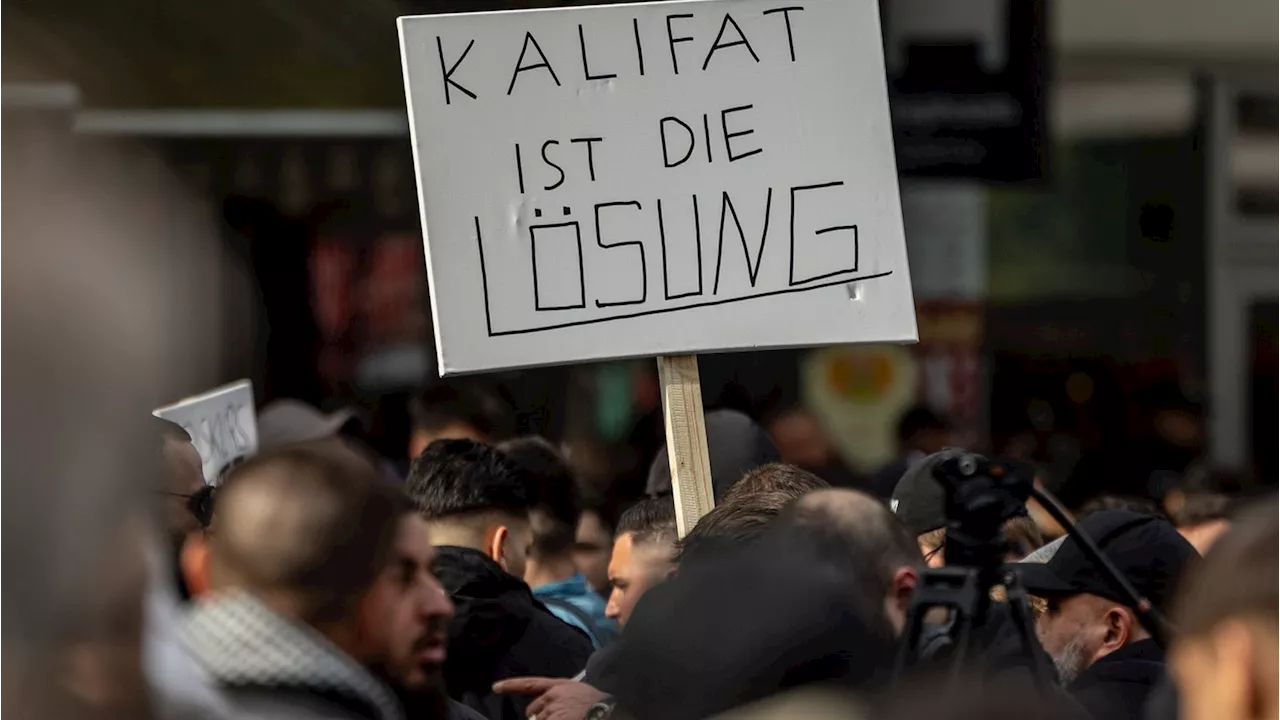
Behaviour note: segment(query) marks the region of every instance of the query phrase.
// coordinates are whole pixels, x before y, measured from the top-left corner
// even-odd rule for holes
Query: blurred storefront
[[[1275,413],[1258,418],[1251,409],[1258,406],[1275,407],[1275,363],[1255,363],[1255,358],[1266,355],[1267,337],[1275,337],[1275,324],[1258,318],[1274,318],[1277,298],[1277,27],[1277,3],[1250,0],[1222,3],[1136,1],[1118,5],[1102,0],[1062,3],[1061,33],[1067,52],[1061,61],[1070,76],[1083,79],[1163,80],[1194,88],[1194,113],[1199,127],[1197,149],[1203,156],[1205,311],[1204,391],[1208,454],[1217,464],[1240,469],[1256,466],[1261,481],[1276,482],[1274,450],[1253,446],[1251,438],[1271,431]],[[1168,129],[1170,118],[1186,117],[1187,93],[1139,94],[1121,84],[1131,103],[1107,103],[1127,109],[1129,116],[1149,119],[1147,135],[1151,127]]]

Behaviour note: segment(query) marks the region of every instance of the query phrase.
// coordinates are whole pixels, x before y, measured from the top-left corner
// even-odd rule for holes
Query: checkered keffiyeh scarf
[[[359,701],[372,707],[382,720],[401,720],[401,711],[391,692],[367,671],[317,632],[278,615],[247,593],[236,592],[217,596],[198,604],[184,622],[183,637],[192,654],[218,684],[229,687],[288,688],[335,694]]]

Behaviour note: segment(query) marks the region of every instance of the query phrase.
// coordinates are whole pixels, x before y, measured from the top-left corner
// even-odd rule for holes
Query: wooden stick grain
[[[682,539],[699,519],[715,506],[697,360],[696,354],[675,356],[661,356],[657,358],[664,413],[665,432],[676,513],[678,534]]]

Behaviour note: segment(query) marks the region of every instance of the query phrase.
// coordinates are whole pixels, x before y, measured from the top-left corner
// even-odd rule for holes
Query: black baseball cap
[[[745,414],[734,410],[720,409],[705,413],[705,426],[714,499],[720,502],[729,488],[747,472],[757,467],[780,460],[779,453],[766,431]],[[661,496],[673,493],[668,452],[665,444],[658,452],[651,463],[646,485],[646,495]]]
[[[946,526],[948,520],[946,514],[946,498],[944,490],[933,474],[936,467],[953,452],[946,450],[926,456],[909,467],[895,487],[890,502],[891,509],[911,533],[918,536]]]
[[[1199,556],[1195,550],[1166,519],[1159,516],[1124,510],[1107,510],[1092,514],[1079,522],[1075,528],[1090,538],[1133,586],[1157,608],[1164,611],[1173,595],[1176,581]],[[1068,536],[1047,563],[1013,563],[1027,593],[1047,598],[1064,597],[1085,593],[1096,595],[1127,605],[1129,601],[1088,557],[1075,537]]]

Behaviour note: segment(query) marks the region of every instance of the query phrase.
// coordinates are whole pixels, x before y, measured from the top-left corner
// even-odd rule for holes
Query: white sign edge
[[[252,396],[252,381],[248,379],[240,379],[193,396],[187,397],[173,403],[154,409],[152,415],[158,418],[164,419],[162,414],[198,403],[206,401],[234,390],[245,388],[249,389]]]

